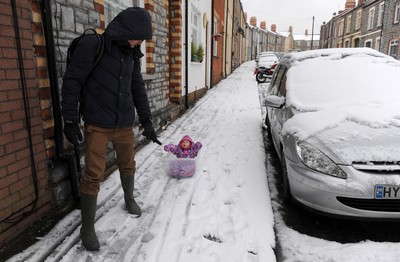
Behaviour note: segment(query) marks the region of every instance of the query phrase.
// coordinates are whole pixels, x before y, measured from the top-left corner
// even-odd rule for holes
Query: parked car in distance
[[[293,200],[312,210],[323,214],[354,219],[391,220],[400,221],[400,62],[388,56],[369,48],[339,48],[307,51],[286,54],[279,63],[268,86],[265,101],[267,130],[281,161],[283,188],[282,196],[286,201]]]
[[[257,64],[257,68],[258,67],[270,68],[273,64],[277,63],[279,59],[277,57],[275,54],[269,54],[267,55],[261,55]]]

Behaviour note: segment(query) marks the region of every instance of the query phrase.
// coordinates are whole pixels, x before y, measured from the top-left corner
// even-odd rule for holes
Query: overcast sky
[[[315,17],[314,22],[314,33],[319,35],[320,28],[323,22],[327,22],[332,18],[332,14],[344,9],[346,0],[241,0],[243,6],[244,12],[247,12],[247,22],[250,23],[250,17],[255,16],[257,17],[257,26],[259,27],[261,21],[266,21],[267,28],[271,30],[271,24],[277,24],[277,31],[288,31],[290,25],[292,26],[295,34],[304,34],[306,28],[311,35],[313,20],[313,16]]]

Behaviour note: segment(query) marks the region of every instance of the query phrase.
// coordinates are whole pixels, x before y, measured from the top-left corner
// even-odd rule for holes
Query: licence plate
[[[400,199],[400,186],[396,185],[375,185],[375,199]]]

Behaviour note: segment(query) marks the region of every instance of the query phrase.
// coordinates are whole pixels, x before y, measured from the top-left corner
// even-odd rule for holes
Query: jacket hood
[[[109,41],[118,40],[148,40],[152,39],[152,28],[151,17],[149,13],[146,9],[138,7],[130,7],[119,13],[109,24],[105,30],[105,34]]]
[[[181,140],[179,143],[180,145],[184,140],[185,142],[185,140],[190,142],[192,146],[193,142],[193,140],[187,135],[185,135]]]

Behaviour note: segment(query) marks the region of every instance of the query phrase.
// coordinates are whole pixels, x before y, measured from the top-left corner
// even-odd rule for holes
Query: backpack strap
[[[92,70],[97,66],[101,59],[104,53],[105,46],[104,42],[104,36],[101,34],[97,34],[96,32],[96,38],[97,36],[98,43],[94,60],[94,65]]]

